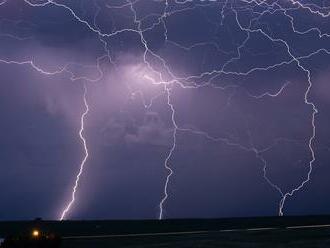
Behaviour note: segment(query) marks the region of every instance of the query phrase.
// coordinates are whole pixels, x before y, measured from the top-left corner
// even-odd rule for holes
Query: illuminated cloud
[[[196,0],[178,1],[64,1],[0,0],[0,111],[2,115],[0,126],[0,160],[4,162],[0,169],[0,186],[9,190],[1,192],[0,219],[13,219],[30,218],[41,215],[48,218],[132,218],[211,217],[289,214],[311,214],[328,213],[330,205],[327,195],[329,183],[327,177],[329,170],[325,165],[329,159],[329,92],[328,88],[330,46],[329,7],[325,1],[322,6],[310,1],[202,1]],[[21,206],[21,198],[30,199],[35,206]]]

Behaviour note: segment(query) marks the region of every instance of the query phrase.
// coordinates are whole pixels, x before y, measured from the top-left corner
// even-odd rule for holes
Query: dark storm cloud
[[[69,218],[157,218],[166,175],[164,163],[172,144],[173,126],[169,99],[174,107],[176,124],[182,129],[177,132],[177,145],[168,164],[175,170],[169,188],[170,196],[165,206],[166,217],[210,217],[276,215],[281,195],[265,181],[263,172],[264,162],[257,156],[262,156],[267,162],[267,176],[287,193],[299,185],[306,176],[311,155],[308,145],[312,132],[311,117],[312,109],[304,100],[308,84],[307,75],[290,56],[305,56],[322,48],[329,49],[329,28],[330,19],[280,1],[271,12],[266,6],[238,1],[169,1],[167,7],[164,1],[139,0],[133,3],[136,19],[131,6],[125,1],[56,1],[72,9],[76,15],[91,26],[81,22],[66,8],[51,4],[34,8],[21,0],[14,0],[0,6],[0,60],[22,62],[31,61],[43,70],[53,72],[65,69],[62,73],[47,75],[38,72],[28,63],[23,65],[0,63],[0,184],[1,190],[0,219],[24,219],[36,217],[57,218],[70,197],[73,184],[83,153],[79,137],[80,119],[83,110],[83,83],[88,88],[87,98],[90,108],[85,125],[85,134],[90,153],[77,195],[77,202],[70,211]],[[313,84],[310,95],[318,109],[315,148],[317,158],[311,181],[305,188],[287,201],[285,214],[310,214],[329,213],[328,186],[330,136],[329,131],[329,55],[321,53],[301,60],[301,64],[310,71]],[[168,99],[162,80],[172,81],[176,76],[179,83],[169,84],[170,94]],[[206,133],[212,137],[222,137],[219,142],[206,137]],[[240,28],[257,30],[249,33]],[[144,30],[142,40],[138,28]],[[285,13],[278,6],[289,8]],[[100,35],[123,31],[115,35]],[[253,148],[262,151],[256,155]],[[47,1],[30,1],[35,4]],[[149,50],[146,54],[144,41]],[[216,73],[223,70],[227,73]]]

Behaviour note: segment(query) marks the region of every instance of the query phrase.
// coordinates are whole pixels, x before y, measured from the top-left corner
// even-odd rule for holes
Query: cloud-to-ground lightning
[[[81,115],[79,136],[81,140],[85,154],[81,162],[79,167],[79,171],[76,177],[75,184],[74,182],[73,190],[71,195],[71,199],[66,206],[62,213],[59,220],[63,220],[67,217],[66,216],[70,210],[75,201],[76,197],[76,193],[80,182],[80,178],[83,172],[83,170],[89,155],[88,150],[86,139],[84,135],[85,129],[85,119],[89,111],[89,107],[87,99],[87,88],[86,84],[84,84],[84,88],[83,99],[85,109],[82,115]]]
[[[165,160],[164,164],[165,168],[169,171],[166,177],[164,188],[164,195],[160,202],[159,207],[160,211],[159,212],[159,220],[163,219],[164,205],[168,197],[168,188],[171,175],[172,177],[173,171],[169,165],[169,162],[172,157],[174,150],[175,152],[176,144],[176,136],[178,127],[175,120],[175,110],[170,98],[170,88],[166,88],[167,96],[167,103],[170,107],[171,109],[171,118],[173,125],[173,141],[172,146]]]
[[[289,192],[285,193],[285,194],[281,200],[279,210],[279,215],[282,216],[283,214],[283,210],[285,202],[287,198],[287,197],[292,196],[298,191],[304,187],[304,185],[310,181],[311,174],[313,169],[313,165],[316,159],[315,155],[315,151],[313,145],[315,141],[316,133],[315,118],[318,111],[315,105],[312,101],[309,100],[309,96],[312,85],[312,83],[310,75],[310,71],[306,69],[300,65],[299,61],[298,60],[298,65],[307,73],[308,81],[309,84],[304,96],[304,100],[307,105],[311,106],[313,110],[312,115],[311,125],[312,127],[312,134],[308,142],[308,146],[311,154],[311,159],[309,162],[309,169],[306,178],[301,182],[302,183]]]
[[[104,49],[104,54],[96,59],[96,66],[99,73],[98,78],[79,77],[69,70],[69,63],[54,71],[48,71],[39,66],[32,60],[17,61],[9,59],[0,59],[0,63],[30,66],[39,73],[49,76],[66,73],[72,81],[83,80],[90,82],[97,82],[104,76],[99,64],[104,58],[108,58],[112,64],[116,64],[110,56],[108,39],[127,32],[137,34],[144,49],[143,56],[143,62],[147,68],[160,78],[160,82],[156,82],[151,76],[146,76],[152,84],[163,84],[167,98],[167,105],[171,111],[171,123],[173,130],[172,144],[163,163],[166,170],[165,182],[159,204],[159,219],[164,219],[165,206],[169,195],[170,179],[175,171],[171,168],[172,156],[177,146],[176,137],[178,132],[187,132],[202,136],[214,142],[220,142],[254,154],[257,160],[262,163],[263,175],[266,181],[280,196],[278,215],[283,216],[286,200],[302,189],[310,180],[316,158],[316,153],[314,147],[317,132],[316,125],[317,106],[311,98],[311,91],[313,86],[311,71],[303,62],[321,53],[330,55],[329,51],[324,46],[304,54],[295,54],[293,45],[284,38],[275,37],[258,25],[254,26],[264,16],[279,13],[285,16],[290,24],[292,33],[299,36],[316,33],[319,40],[330,38],[329,34],[315,26],[300,31],[295,25],[296,19],[289,11],[302,10],[320,18],[330,18],[330,7],[319,6],[315,4],[294,0],[280,1],[257,0],[221,1],[173,1],[173,3],[184,7],[174,10],[169,7],[170,1],[157,1],[164,5],[162,13],[152,13],[140,20],[134,5],[140,1],[128,1],[118,6],[105,5],[104,8],[114,9],[129,8],[132,14],[134,27],[115,30],[107,33],[97,26],[96,18],[102,7],[96,4],[97,10],[92,23],[82,17],[68,4],[52,0],[42,1],[23,0],[28,6],[37,8],[50,7],[58,8],[70,14],[74,20],[85,27],[98,38]],[[240,76],[244,77],[255,73],[275,70],[280,67],[293,64],[304,74],[308,85],[303,96],[304,103],[311,109],[311,134],[307,142],[311,158],[308,164],[309,168],[306,177],[292,189],[286,192],[267,175],[267,162],[263,155],[264,151],[268,151],[285,138],[281,137],[273,141],[270,146],[258,148],[251,142],[250,146],[243,145],[226,137],[214,137],[203,130],[198,130],[183,128],[176,121],[176,112],[175,105],[171,100],[171,93],[174,89],[173,84],[183,89],[198,89],[202,87],[211,87],[215,90],[224,90],[228,88],[217,85],[213,82],[220,76],[227,75]],[[168,38],[167,18],[183,12],[188,12],[205,6],[211,6],[218,9],[218,13],[221,18],[221,23],[209,23],[217,27],[222,26],[227,15],[233,15],[235,23],[245,38],[239,43],[235,44],[237,51],[222,52],[231,57],[218,68],[204,71],[198,75],[176,76],[166,59],[150,48],[144,33],[153,29],[157,26],[162,26],[165,44],[169,44],[188,53],[199,47],[214,47],[220,52],[219,44],[212,42],[197,42],[193,45],[185,46]],[[258,34],[274,45],[279,46],[286,53],[287,57],[279,62],[269,65],[257,66],[244,70],[229,69],[231,64],[241,59],[242,52],[253,34]],[[84,153],[72,191],[71,198],[60,216],[60,220],[65,219],[76,199],[76,194],[79,187],[80,179],[89,155],[85,133],[85,123],[89,110],[87,98],[87,85],[84,84],[83,100],[85,109],[81,116],[79,136],[84,148]],[[266,91],[258,95],[246,91],[247,96],[259,102],[268,97],[276,98],[280,96],[291,83],[287,80],[279,89]],[[151,16],[157,16],[157,21],[148,28],[143,28],[142,21]],[[241,11],[248,11],[252,17],[248,24],[243,24],[239,16]],[[148,55],[160,63],[162,69],[156,69],[148,59]],[[165,73],[173,78],[166,81],[163,76]],[[227,87],[240,88],[241,84],[235,84]],[[8,0],[1,0],[0,5],[7,5]],[[9,34],[3,34],[12,38],[23,39]],[[150,105],[143,103],[145,107],[150,107]],[[144,94],[140,91],[136,92],[140,94]]]

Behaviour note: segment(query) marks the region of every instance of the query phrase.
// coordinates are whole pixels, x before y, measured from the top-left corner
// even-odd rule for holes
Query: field
[[[113,247],[128,247],[132,248],[139,247],[290,247],[297,247],[301,248],[308,247],[330,247],[330,216],[310,216],[308,217],[283,217],[247,218],[211,219],[166,220],[162,221],[151,220],[131,221],[68,221],[60,222],[52,221],[0,222],[0,237],[4,237],[11,234],[28,233],[35,227],[43,231],[51,231],[59,234],[63,237],[62,248]]]

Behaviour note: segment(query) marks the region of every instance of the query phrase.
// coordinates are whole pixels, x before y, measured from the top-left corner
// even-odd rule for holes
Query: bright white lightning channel
[[[283,215],[283,210],[286,199],[290,197],[303,188],[305,184],[309,182],[315,160],[314,144],[316,135],[316,129],[315,120],[317,112],[316,105],[308,98],[312,87],[311,72],[301,64],[301,60],[309,58],[321,52],[323,52],[329,55],[330,53],[326,48],[321,48],[306,55],[299,57],[292,54],[290,45],[287,41],[279,38],[274,38],[261,28],[256,29],[252,29],[251,26],[245,27],[240,23],[237,12],[234,7],[235,5],[228,4],[228,0],[226,0],[221,10],[222,20],[225,16],[224,14],[227,9],[231,11],[235,14],[237,23],[242,32],[246,32],[248,36],[241,45],[237,47],[238,56],[232,58],[226,62],[222,68],[212,71],[207,71],[193,78],[201,78],[206,75],[232,74],[245,76],[255,71],[264,71],[295,62],[301,70],[307,74],[309,86],[305,92],[304,98],[305,104],[313,108],[311,124],[312,132],[308,144],[312,159],[309,162],[309,171],[306,177],[297,187],[290,191],[282,193],[281,189],[267,178],[266,179],[269,184],[277,189],[281,194],[282,199],[280,203],[279,215]],[[272,42],[278,42],[283,44],[286,48],[287,52],[291,58],[289,61],[286,60],[279,63],[264,67],[256,67],[246,72],[226,71],[225,67],[232,62],[241,58],[240,50],[245,46],[249,38],[249,34],[257,32],[261,34]],[[148,68],[152,69],[147,59],[147,52],[159,60],[160,60],[169,75],[172,75],[176,82],[184,88],[190,88],[179,82],[180,79],[175,77],[171,72],[164,59],[149,49],[147,42],[143,35],[144,30],[141,27],[141,20],[137,19],[137,14],[134,5],[135,1],[127,1],[127,3],[118,7],[130,6],[134,16],[134,22],[138,25],[137,29],[124,28],[111,33],[103,33],[95,24],[95,17],[94,20],[94,26],[87,21],[79,17],[73,9],[62,3],[58,3],[54,0],[47,0],[35,3],[30,0],[24,0],[25,3],[32,7],[36,7],[55,6],[63,8],[71,14],[75,20],[84,25],[92,32],[98,35],[102,43],[106,49],[107,42],[102,39],[104,37],[111,37],[124,32],[131,32],[139,34],[141,38],[141,43],[145,46],[144,61]],[[267,13],[272,14],[276,12],[281,12],[290,20],[293,32],[300,35],[304,35],[316,31],[320,37],[330,37],[329,33],[324,33],[316,27],[301,31],[297,30],[294,25],[294,18],[287,10],[291,9],[283,5],[278,1],[256,0],[241,0],[237,2],[256,5],[266,9],[262,12],[252,12],[260,17]],[[89,110],[86,98],[87,90],[84,84],[84,101],[86,109],[81,118],[81,128],[79,134],[84,146],[85,151],[85,155],[80,165],[80,169],[76,179],[72,194],[72,198],[63,212],[60,220],[65,218],[75,200],[75,194],[79,184],[79,180],[88,157],[88,152],[86,142],[84,135],[84,121]],[[175,111],[174,107],[170,101],[170,89],[166,88],[168,100],[168,104],[172,111],[172,122],[174,127],[173,138],[173,145],[165,161],[165,166],[169,173],[166,178],[166,182],[164,190],[164,196],[159,204],[160,210],[159,218],[163,219],[163,205],[166,201],[168,197],[168,192],[167,188],[173,171],[168,164],[176,145],[176,132],[182,130],[175,124]],[[286,1],[299,9],[303,9],[311,14],[324,18],[330,16],[329,8],[315,5],[301,3],[301,1],[295,0]],[[167,29],[165,20],[169,15],[174,15],[177,11],[168,11],[168,1],[166,0],[166,6],[163,13],[159,18],[157,24],[163,24],[165,40],[182,48],[188,51],[197,46],[209,44],[212,43],[202,43],[186,48],[167,39]],[[31,61],[21,62],[0,60],[2,63],[22,65],[29,64],[37,71],[44,74],[49,75],[65,72],[69,73],[73,76],[70,80],[78,80],[65,66],[61,70],[54,72],[46,72],[39,68]],[[267,92],[258,96],[248,95],[257,99],[265,97],[276,97],[285,89],[285,84],[278,93],[274,94]],[[214,76],[202,86],[194,85],[190,87],[196,88],[209,85],[213,87],[210,83]],[[183,4],[190,1],[173,1],[177,4]],[[0,5],[5,4],[9,0],[0,0]],[[252,150],[257,154],[261,153],[254,148],[247,150]],[[179,11],[189,10],[188,6]],[[100,70],[100,77],[96,81],[102,77],[102,71]],[[190,77],[181,79],[189,81]],[[239,147],[246,150],[243,146],[236,144]],[[266,163],[258,154],[259,159]],[[214,140],[224,140],[221,137]],[[108,50],[106,56],[110,58]],[[205,132],[193,132],[203,134]],[[266,167],[264,167],[264,173],[266,173]],[[147,29],[153,29],[154,26]],[[97,60],[100,61],[102,57]]]
[[[86,139],[84,135],[85,119],[89,111],[89,106],[87,100],[87,87],[85,83],[84,85],[84,91],[83,98],[85,109],[82,115],[81,116],[81,125],[79,133],[79,136],[82,142],[84,149],[85,154],[83,159],[81,162],[79,171],[76,177],[75,183],[73,189],[70,202],[67,204],[61,215],[60,220],[64,220],[65,219],[67,214],[70,210],[75,201],[75,197],[79,184],[80,178],[83,172],[83,170],[89,155],[88,150]]]
[[[171,118],[174,129],[173,132],[173,141],[172,146],[165,160],[164,165],[164,166],[169,173],[167,174],[165,183],[164,188],[164,196],[161,200],[159,206],[160,211],[159,214],[159,220],[163,220],[164,210],[164,204],[166,201],[168,197],[168,187],[170,180],[170,178],[174,172],[173,171],[169,165],[169,162],[176,147],[176,136],[178,128],[178,127],[175,120],[175,109],[170,99],[170,89],[166,87],[167,97],[167,103],[171,110]]]

